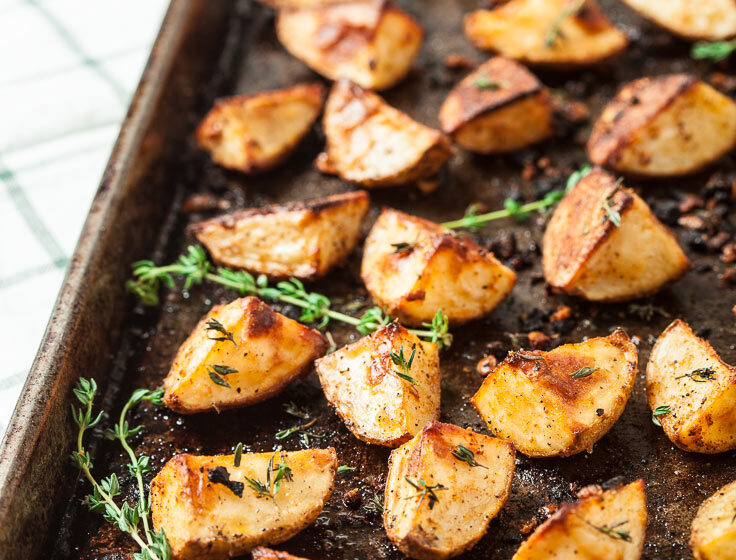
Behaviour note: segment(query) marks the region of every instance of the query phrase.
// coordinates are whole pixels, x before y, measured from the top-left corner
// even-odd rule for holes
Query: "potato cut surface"
[[[243,454],[239,467],[234,466],[234,455],[204,456],[179,454],[167,462],[151,483],[151,506],[153,523],[156,530],[164,529],[176,560],[219,560],[241,555],[260,545],[281,543],[313,523],[331,495],[337,464],[336,450],[330,448],[285,452]],[[283,473],[277,490],[275,485],[280,469]],[[262,486],[262,492],[253,489],[259,482]],[[270,485],[265,482],[270,468]],[[267,558],[257,553],[253,557]]]
[[[609,167],[621,173],[639,176],[666,177],[693,173],[719,158],[734,147],[736,140],[736,102],[689,74],[672,74],[653,78],[645,77],[625,85],[603,111],[594,126],[587,148],[589,158],[593,163]]]
[[[684,450],[703,453],[717,453],[736,448],[736,369],[723,362],[708,342],[697,337],[687,323],[677,319],[661,334],[652,350],[646,371],[647,393],[650,407],[654,412],[660,407],[667,407],[669,413],[656,416],[665,432],[673,443]]]
[[[273,277],[294,277],[304,279],[312,279],[322,276],[334,266],[340,263],[353,251],[361,236],[360,225],[369,207],[369,197],[363,190],[306,201],[255,209],[242,210],[193,225],[190,230],[207,249],[218,264],[264,274]]]
[[[591,0],[510,0],[491,10],[485,9],[472,12],[465,17],[464,26],[466,36],[477,48],[495,51],[502,55],[536,65],[571,67],[592,65],[623,51],[628,43],[625,35],[611,24],[595,2]]]
[[[494,435],[513,444],[518,451],[533,457],[568,456],[587,450],[592,450],[593,445],[610,430],[623,411],[634,384],[638,360],[637,349],[623,330],[619,329],[609,336],[594,338],[581,343],[564,345],[548,352],[522,350],[512,353],[488,375],[471,401]]]
[[[548,224],[543,239],[543,268],[545,279],[553,288],[594,301],[624,301],[649,295],[681,277],[690,267],[690,263],[671,232],[657,219],[643,200],[614,177],[601,169],[595,167],[560,202]]]
[[[225,409],[253,404],[268,399],[282,390],[289,384],[312,370],[314,360],[324,354],[328,346],[327,340],[320,333],[278,313],[255,297],[245,297],[227,304],[215,306],[198,324],[192,333],[180,347],[164,383],[164,402],[169,408],[183,414]],[[233,340],[214,340],[229,337]]]
[[[688,39],[701,39],[711,41],[719,41],[736,35],[736,3],[732,0],[623,0],[623,2],[642,15],[661,27],[675,34]]]
[[[464,148],[481,153],[500,153],[520,149],[548,137],[552,131],[552,109],[548,91],[531,72],[513,60],[502,57],[493,57],[461,81],[450,93],[440,108],[439,118],[443,132],[451,135],[454,141]]]
[[[572,504],[565,504],[525,541],[514,556],[512,560],[636,560],[641,557],[646,529],[647,520],[646,499],[643,480],[638,480],[628,485],[604,491],[599,487],[589,487],[582,490],[580,500]]]
[[[375,301],[404,324],[417,325],[431,321],[438,310],[442,310],[452,323],[457,324],[478,318],[490,312],[508,295],[516,281],[516,274],[468,237],[455,235],[445,228],[433,222],[386,208],[375,223],[365,242],[361,275],[368,291]]]
[[[292,55],[301,60],[317,72],[330,79],[348,78],[365,88],[380,90],[390,87],[406,76],[420,48],[423,38],[423,30],[412,17],[391,2],[379,0],[337,2],[326,2],[319,5],[299,7],[310,2],[294,2],[281,2],[286,8],[279,11],[276,22],[276,30],[279,40]]]
[[[736,555],[736,524],[733,519],[736,514],[736,480],[720,489],[702,503],[692,524],[690,545],[697,560],[733,560]]]
[[[485,534],[490,520],[494,518],[507,499],[515,467],[515,452],[511,444],[450,424],[430,422],[418,435],[391,453],[384,503],[384,524],[390,540],[407,556],[424,560],[449,558],[470,549]],[[424,492],[424,487],[432,489],[434,494]]]
[[[321,112],[324,95],[322,84],[300,84],[290,88],[251,95],[235,96],[218,102],[205,118],[197,130],[196,137],[200,146],[209,152],[216,163],[228,168],[248,173],[270,169],[285,159],[309,131]]]
[[[387,104],[381,97],[347,80],[341,80],[334,85],[327,103],[323,122],[327,143],[325,151],[318,159],[318,166],[322,171],[336,174],[345,180],[371,187],[382,187],[405,184],[432,176],[443,166],[451,154],[450,139],[440,132],[417,122],[404,113]]]
[[[392,447],[402,444],[418,433],[427,422],[438,419],[440,409],[440,379],[439,358],[436,344],[422,341],[397,323],[391,323],[369,335],[318,360],[316,367],[326,398],[354,435],[362,441]],[[405,362],[411,362],[408,372],[397,363],[391,354],[397,357],[403,356]],[[412,379],[402,378],[397,372]]]

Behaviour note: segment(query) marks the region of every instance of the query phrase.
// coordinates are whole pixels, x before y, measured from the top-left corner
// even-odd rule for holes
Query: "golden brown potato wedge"
[[[518,451],[533,457],[569,456],[585,450],[592,451],[592,446],[607,433],[623,412],[635,381],[638,357],[636,347],[624,331],[619,329],[609,336],[590,339],[581,343],[564,345],[548,352],[526,351],[513,352],[487,376],[471,401],[494,435],[512,443]]]
[[[226,409],[254,404],[270,398],[284,389],[288,384],[312,371],[314,360],[326,352],[329,343],[322,334],[276,312],[255,297],[245,297],[224,305],[217,305],[201,320],[187,339],[180,347],[164,383],[164,402],[171,410],[184,414]]]
[[[440,109],[439,118],[443,132],[450,135],[456,143],[466,149],[481,153],[499,153],[517,150],[547,138],[552,132],[552,109],[549,92],[533,74],[517,62],[503,57],[493,57],[461,81],[449,94]]]
[[[723,362],[708,342],[696,336],[687,323],[677,319],[661,334],[652,350],[646,372],[648,402],[653,412],[662,414],[656,416],[665,433],[674,444],[687,451],[712,454],[736,449],[736,368]]]
[[[511,444],[450,424],[430,422],[415,437],[391,453],[384,503],[384,523],[389,539],[407,556],[422,560],[432,560],[450,558],[472,548],[485,533],[489,524],[504,504],[508,496],[515,467],[515,452]],[[435,492],[423,494],[425,486]]]
[[[258,547],[252,551],[252,556],[253,560],[309,560],[302,557],[298,557],[285,552],[273,550],[265,547]]]
[[[438,419],[440,410],[440,375],[438,349],[436,343],[424,342],[397,323],[391,323],[369,335],[318,360],[316,367],[326,398],[354,435],[364,442],[392,447],[402,444],[418,433],[427,422]],[[404,370],[391,355],[402,357],[410,366]]]
[[[270,169],[285,159],[309,131],[321,112],[324,95],[322,84],[300,84],[293,87],[251,95],[236,96],[219,101],[206,116],[196,131],[196,138],[201,147],[208,151],[216,163],[228,168],[248,173]]]
[[[573,187],[558,205],[546,228],[543,240],[543,268],[545,279],[553,288],[594,301],[622,301],[650,295],[679,278],[689,269],[690,263],[671,232],[657,219],[643,200],[631,190],[623,187],[614,177],[599,168],[594,168]]]
[[[646,499],[643,479],[630,484],[604,491],[598,486],[584,488],[579,494],[580,500],[571,504],[564,504],[523,543],[511,560],[636,560],[640,558],[643,547],[647,521]]]
[[[515,273],[466,236],[458,236],[438,224],[391,209],[384,209],[366,239],[361,270],[361,276],[374,301],[405,324],[418,325],[430,321],[440,309],[452,324],[459,324],[480,317],[490,312],[508,295],[516,281]]]
[[[330,448],[283,452],[242,454],[239,466],[234,466],[234,455],[200,456],[180,454],[168,461],[151,483],[151,508],[153,524],[156,530],[164,529],[176,560],[222,560],[241,555],[260,545],[281,543],[313,523],[331,495],[337,464],[335,449]],[[288,467],[291,473],[276,484],[276,478]],[[270,468],[270,485],[265,483]],[[254,489],[260,482],[262,491]]]
[[[279,40],[292,55],[301,60],[315,71],[332,80],[347,78],[366,88],[379,90],[389,88],[406,76],[420,48],[423,38],[423,30],[412,17],[390,2],[382,0],[347,1],[339,3],[329,2],[309,7],[299,8],[290,0],[291,7],[279,11],[276,22],[276,30]]]
[[[630,7],[659,26],[675,34],[688,39],[695,40],[699,39],[711,41],[723,40],[736,35],[736,3],[732,0],[622,0]]]
[[[293,277],[310,280],[324,275],[334,266],[344,261],[356,246],[361,236],[361,223],[369,208],[369,198],[366,192],[358,191],[301,202],[242,210],[193,225],[189,229],[207,249],[218,264],[264,274],[273,277]]]
[[[720,489],[702,503],[692,524],[690,545],[696,560],[733,560],[736,556],[736,523],[733,518],[736,514],[736,480]]]
[[[626,36],[610,23],[608,19],[593,0],[510,0],[491,10],[479,10],[466,15],[464,23],[465,34],[477,48],[495,51],[502,55],[531,64],[564,67],[576,67],[595,64],[623,51],[628,43]]]
[[[345,180],[361,184],[368,187],[385,187],[413,182],[432,176],[443,166],[451,154],[451,144],[449,138],[437,131],[412,120],[408,115],[390,106],[379,96],[347,80],[341,80],[334,85],[327,102],[324,118],[324,129],[327,143],[325,152],[318,157],[317,164],[321,171],[336,174]]]
[[[719,158],[734,147],[736,140],[736,103],[693,75],[673,74],[651,78],[642,78],[625,85],[606,107],[595,124],[587,145],[587,150],[590,161],[613,169],[621,173],[639,176],[662,177],[678,176],[695,172]]]

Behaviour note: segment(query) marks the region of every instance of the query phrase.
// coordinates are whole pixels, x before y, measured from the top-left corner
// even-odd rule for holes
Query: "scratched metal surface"
[[[442,354],[442,420],[488,433],[467,400],[483,381],[475,368],[477,361],[489,353],[488,344],[500,340],[502,352],[516,348],[508,334],[536,329],[552,332],[549,322],[534,319],[564,303],[572,307],[577,325],[558,339],[559,344],[606,333],[619,324],[641,339],[637,385],[622,417],[591,452],[564,459],[532,460],[519,455],[510,499],[479,544],[462,558],[510,558],[524,538],[520,529],[532,519],[545,520],[545,506],[573,498],[576,490],[587,484],[642,478],[646,481],[649,517],[644,559],[691,558],[687,545],[690,523],[700,502],[722,485],[736,478],[736,452],[706,457],[679,451],[651,421],[645,398],[643,372],[651,348],[650,335],[657,336],[671,319],[657,315],[649,322],[628,314],[626,305],[592,305],[571,298],[547,294],[540,278],[540,258],[534,257],[531,266],[521,270],[514,293],[486,318],[456,330],[454,346]],[[370,497],[383,489],[389,450],[357,441],[327,405],[314,373],[263,404],[230,412],[189,416],[143,407],[134,417],[148,428],[135,442],[138,450],[152,455],[155,471],[178,452],[211,454],[229,452],[239,440],[245,443],[245,451],[267,451],[275,447],[274,432],[294,424],[281,406],[291,400],[308,409],[317,420],[314,430],[327,437],[314,442],[319,446],[335,446],[341,463],[359,467],[355,475],[337,478],[333,496],[315,524],[279,547],[309,558],[398,558],[402,556],[387,540],[379,518],[367,508]],[[312,164],[324,141],[319,129],[311,134],[288,163],[267,174],[248,178],[218,168],[186,137],[175,154],[166,154],[155,177],[149,177],[150,188],[169,190],[166,220],[146,224],[151,242],[142,258],[154,253],[159,261],[173,261],[189,242],[185,226],[217,212],[180,213],[181,202],[192,193],[208,193],[231,202],[233,209],[314,197],[352,189],[349,184],[317,173]],[[366,230],[384,204],[438,221],[459,217],[470,202],[482,202],[496,209],[507,195],[520,192],[531,201],[540,182],[521,179],[523,163],[547,155],[556,167],[578,166],[586,160],[579,139],[586,139],[588,124],[529,150],[505,157],[479,157],[460,152],[440,174],[440,187],[428,196],[403,188],[375,191]],[[209,4],[229,19],[226,34],[210,38],[221,43],[208,82],[183,84],[186,95],[193,97],[192,110],[175,117],[186,121],[191,131],[216,97],[282,87],[316,76],[278,46],[269,10],[247,2]],[[116,412],[134,388],[160,386],[178,346],[211,305],[231,300],[235,295],[217,287],[202,285],[185,294],[169,291],[157,309],[136,308],[132,298],[125,336],[108,386],[107,401]],[[594,69],[567,74],[538,72],[545,83],[586,103],[593,117],[621,83],[640,76],[686,70],[705,76],[709,66],[689,60],[687,45],[667,36],[613,1],[601,2],[609,14],[632,38],[632,45],[621,59]],[[437,125],[437,107],[462,73],[444,68],[443,56],[457,52],[481,61],[484,56],[472,48],[461,33],[462,14],[485,4],[480,0],[400,1],[426,28],[426,41],[410,78],[384,94],[388,101],[428,125]],[[727,361],[736,361],[733,339],[732,291],[716,287],[722,266],[715,257],[687,251],[701,272],[691,271],[683,280],[649,300],[702,331]],[[129,550],[126,540],[78,505],[87,488],[81,481],[71,507],[67,508],[48,553],[58,558],[119,559]],[[360,247],[345,266],[312,286],[340,304],[367,297],[359,278]],[[698,192],[715,169],[687,179],[645,183],[627,182],[649,198],[676,198],[677,193]],[[514,231],[521,250],[533,249],[541,240],[543,222],[534,218],[518,225],[510,221],[496,222],[476,237],[484,245],[498,232]],[[95,456],[95,471],[101,476],[105,470],[117,472],[128,495],[136,495],[119,447],[102,441]],[[356,340],[356,334],[335,324],[329,327],[339,345]],[[715,168],[731,175],[736,168],[728,157]],[[346,492],[357,487],[361,498],[357,503],[342,500]],[[285,449],[299,449],[297,439],[285,441]],[[294,317],[294,309],[278,306],[274,307]],[[206,56],[190,48],[186,56]]]

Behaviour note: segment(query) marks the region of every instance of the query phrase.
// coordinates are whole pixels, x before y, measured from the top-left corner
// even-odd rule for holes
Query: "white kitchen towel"
[[[0,435],[4,432],[37,350],[72,253],[113,144],[168,4],[167,0],[0,0],[0,179],[0,235],[3,257],[0,261],[0,351],[5,365],[0,371]]]

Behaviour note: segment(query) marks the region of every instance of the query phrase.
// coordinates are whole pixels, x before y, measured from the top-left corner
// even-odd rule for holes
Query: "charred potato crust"
[[[223,560],[246,553],[259,545],[280,543],[287,540],[313,523],[331,495],[337,466],[337,458],[334,448],[283,452],[243,454],[238,468],[233,465],[233,455],[207,456],[177,455],[167,462],[151,483],[151,508],[154,530],[164,529],[176,560]],[[277,463],[283,459],[292,470],[292,480],[284,482],[273,498],[258,494],[248,485],[246,477],[263,482],[268,463],[272,456]],[[243,484],[241,497],[225,484],[212,482],[210,472],[225,469],[230,481]]]
[[[448,137],[438,131],[416,122],[404,113],[388,105],[381,97],[347,80],[341,80],[334,85],[327,102],[324,117],[324,129],[327,141],[325,152],[317,159],[317,166],[322,172],[338,174],[344,180],[361,184],[367,187],[384,187],[404,184],[431,177],[444,165],[451,154],[451,143]]]
[[[714,41],[724,40],[736,35],[736,3],[732,0],[621,0],[626,4],[641,15],[663,28],[686,39]]]
[[[685,74],[672,74],[663,76],[642,78],[625,85],[605,108],[595,124],[587,145],[589,159],[596,164],[610,167],[620,172],[638,176],[672,176],[692,173],[718,159],[736,144],[736,103],[693,76]]]
[[[440,109],[439,118],[443,132],[450,134],[455,142],[467,149],[484,153],[496,153],[516,150],[548,137],[552,131],[552,108],[548,91],[534,75],[521,65],[510,59],[502,57],[493,57],[461,81],[449,94]],[[494,87],[482,87],[486,81]]]
[[[512,560],[600,560],[638,560],[642,554],[647,522],[646,500],[644,483],[641,479],[625,486],[604,490],[599,486],[585,487],[579,494],[580,500],[571,504],[565,504],[551,517],[535,530],[519,549]],[[629,539],[616,538],[616,533],[605,534],[604,529],[623,530]]]
[[[294,277],[307,280],[314,280],[345,260],[359,242],[361,234],[361,223],[369,208],[369,197],[363,190],[311,200],[281,205],[274,205],[258,209],[245,209],[192,225],[189,230],[208,250],[215,262],[224,266],[242,269],[274,278]]]
[[[638,359],[636,347],[624,331],[619,329],[607,337],[599,337],[575,344],[566,344],[548,352],[532,351],[513,352],[487,376],[471,402],[495,436],[513,443],[517,450],[531,457],[569,456],[589,449],[611,429],[622,413],[634,385]]]
[[[725,364],[708,342],[696,336],[687,323],[677,319],[661,334],[651,352],[646,374],[647,393],[650,407],[653,411],[662,406],[669,406],[671,413],[657,417],[665,433],[676,446],[687,451],[712,454],[736,449],[736,367]],[[697,376],[698,371],[705,372],[706,376]]]
[[[273,550],[265,547],[258,547],[252,551],[252,556],[253,560],[309,560],[302,557],[298,557],[285,552]]]
[[[490,522],[503,506],[508,497],[515,468],[515,452],[511,444],[450,424],[431,422],[411,440],[391,453],[385,494],[384,523],[389,538],[405,555],[422,560],[436,560],[456,556],[472,548],[485,533]],[[407,476],[415,480],[422,479],[429,485],[442,484],[444,488],[437,491],[439,501],[431,507],[425,502],[417,503],[418,493],[406,480]],[[451,454],[460,444],[473,452],[474,458],[481,466],[472,466]]]
[[[214,306],[210,312],[202,318],[191,334],[179,349],[164,383],[164,403],[171,409],[182,414],[221,410],[250,405],[266,400],[279,393],[291,383],[312,371],[314,360],[326,352],[329,343],[322,334],[276,312],[255,297],[245,297],[227,304]],[[225,376],[230,388],[215,384],[209,376],[209,366],[214,364],[232,367],[236,371]],[[210,319],[216,319],[232,334],[235,342],[214,340],[207,324]]]
[[[319,116],[324,98],[324,88],[320,83],[297,85],[289,88],[250,95],[240,95],[218,101],[214,108],[208,113],[194,134],[201,147],[209,152],[215,162],[227,168],[248,173],[263,171],[273,168],[287,158],[310,129]]]
[[[652,294],[685,274],[690,267],[690,263],[674,236],[654,215],[643,200],[631,190],[620,186],[620,182],[600,168],[595,168],[580,180],[558,205],[546,228],[543,239],[543,268],[545,279],[553,288],[594,301],[624,301]],[[616,226],[609,217],[609,211],[620,215],[620,225]]]
[[[736,480],[718,490],[701,504],[693,521],[690,544],[696,560],[733,560],[736,549],[736,524],[733,519],[736,514]]]

